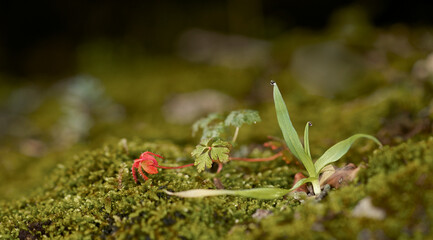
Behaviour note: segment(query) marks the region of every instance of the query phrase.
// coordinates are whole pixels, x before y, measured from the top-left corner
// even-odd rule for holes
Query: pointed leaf
[[[311,122],[307,122],[306,127],[305,125],[304,136],[304,148],[305,152],[310,158],[311,160],[311,156],[309,144],[309,127],[312,126]]]
[[[294,190],[300,186],[318,178],[304,178],[297,182],[291,189],[271,188],[260,188],[241,190],[225,190],[203,189],[197,189],[174,193],[174,192],[165,191],[167,194],[185,198],[194,198],[211,196],[226,195],[235,195],[245,197],[268,200],[279,198],[285,195]]]
[[[289,190],[292,191],[296,189],[302,185],[308,182],[314,182],[312,181],[317,180],[317,177],[310,177],[308,178],[303,178],[301,179],[293,185],[293,187]]]
[[[164,190],[168,195],[172,195],[184,198],[196,198],[212,196],[225,195],[233,195],[235,191],[231,190],[226,190],[220,189],[222,190],[208,189],[192,189],[194,190],[190,190],[178,192],[172,192],[165,190]]]
[[[275,199],[281,197],[290,192],[290,190],[278,188],[254,188],[256,189],[236,190],[226,190],[204,189],[197,189],[180,192],[175,193],[166,191],[167,194],[185,198],[195,198],[212,196],[225,195],[235,195],[245,197],[260,199]]]
[[[320,172],[325,166],[329,164],[339,160],[343,155],[347,153],[351,146],[354,142],[355,141],[360,138],[365,138],[370,139],[377,143],[379,146],[383,146],[382,145],[379,140],[378,140],[374,137],[370,135],[364,134],[356,134],[344,140],[337,143],[326,151],[315,163],[314,165],[316,170],[316,172]]]
[[[311,158],[306,154],[302,145],[300,141],[297,133],[290,119],[288,111],[284,101],[276,83],[272,81],[271,83],[274,87],[274,100],[278,122],[288,147],[294,156],[300,160],[303,164],[311,177],[315,177],[316,175],[315,169]]]

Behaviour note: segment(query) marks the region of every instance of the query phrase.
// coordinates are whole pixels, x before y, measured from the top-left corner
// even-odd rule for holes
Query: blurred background
[[[319,152],[337,140],[359,131],[374,134],[387,144],[395,144],[421,134],[431,134],[433,74],[433,14],[433,2],[377,1],[280,1],[276,0],[178,1],[90,1],[79,0],[70,2],[48,1],[0,1],[0,199],[10,199],[23,196],[41,181],[43,176],[81,151],[118,143],[120,139],[154,141],[171,141],[184,145],[197,143],[197,138],[191,137],[191,124],[199,118],[213,112],[226,112],[234,109],[247,108],[259,110],[263,121],[256,126],[243,129],[240,138],[241,143],[262,143],[268,135],[280,136],[272,101],[271,79],[276,80],[285,97],[296,127],[302,127],[306,121],[317,122],[310,138],[321,146],[312,153]],[[328,131],[334,132],[328,138]]]

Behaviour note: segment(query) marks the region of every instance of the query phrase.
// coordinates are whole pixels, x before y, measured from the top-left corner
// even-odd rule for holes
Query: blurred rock
[[[12,113],[17,114],[23,114],[30,113],[36,110],[40,105],[43,99],[43,97],[40,90],[36,88],[32,87],[22,87],[24,88],[19,88],[13,92],[8,99],[5,104],[5,108]]]
[[[337,42],[327,42],[318,44],[302,47],[295,51],[292,57],[291,66],[291,70],[294,76],[304,88],[313,94],[329,97],[333,97],[336,94],[345,90],[363,75],[365,64],[362,59],[362,58],[353,53],[343,45]]]
[[[227,95],[217,91],[213,90],[207,89],[189,93],[179,94],[173,96],[167,100],[162,109],[165,119],[167,122],[179,124],[189,124],[198,119],[198,118],[213,112],[219,112],[226,111],[231,109],[235,106],[236,102],[234,99]]]
[[[396,25],[398,26],[394,26],[394,33],[383,33],[379,35],[374,45],[376,48],[386,52],[392,53],[406,58],[410,57],[413,53],[414,49],[409,40],[407,35],[408,29],[401,25]]]
[[[193,29],[184,33],[180,38],[178,46],[179,55],[183,58],[193,62],[200,62],[234,68],[244,68],[254,66],[263,66],[270,60],[270,46],[268,42],[261,40],[246,37],[238,35],[225,35],[218,33],[197,29]]]
[[[255,219],[259,221],[273,214],[272,211],[263,209],[257,209],[253,215],[251,216]]]
[[[105,93],[103,85],[96,79],[90,76],[76,76],[60,83],[57,87],[60,93],[59,101],[61,105],[62,115],[59,119],[56,125],[52,127],[52,134],[57,145],[65,147],[75,143],[87,137],[90,129],[94,126],[95,122],[107,122],[118,121],[124,117],[124,110],[122,106],[112,101]]]
[[[19,146],[20,152],[21,153],[27,156],[34,157],[39,157],[43,156],[46,151],[46,144],[43,142],[38,140],[32,139],[23,139],[25,140],[21,141]]]
[[[24,88],[19,88],[11,93],[11,95],[6,99],[5,103],[0,106],[0,139],[6,135],[16,136],[23,137],[28,136],[34,134],[34,126],[27,116],[37,110],[43,101],[43,97],[41,92],[39,89],[31,87],[22,87]]]
[[[368,218],[378,220],[383,220],[386,216],[386,214],[384,210],[380,208],[373,206],[371,197],[365,197],[364,199],[360,200],[353,210],[352,212],[352,216],[360,218]]]
[[[412,69],[412,75],[417,78],[420,79],[424,79],[433,76],[433,53],[431,53],[424,59],[418,60],[414,65]]]

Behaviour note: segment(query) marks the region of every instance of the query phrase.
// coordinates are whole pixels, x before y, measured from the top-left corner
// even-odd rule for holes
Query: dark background
[[[433,21],[433,2],[413,1],[376,1],[372,0],[356,1],[323,1],[235,0],[219,1],[213,0],[203,1],[199,0],[191,1],[94,1],[77,0],[73,1],[0,1],[0,73],[22,77],[20,81],[26,81],[26,77],[37,75],[56,77],[67,76],[76,72],[75,50],[80,44],[96,39],[108,39],[116,44],[134,46],[133,52],[149,55],[169,55],[174,53],[175,44],[180,34],[189,28],[198,28],[265,39],[271,38],[291,29],[300,27],[319,30],[325,27],[331,14],[337,9],[350,5],[357,5],[365,10],[373,26],[386,26],[398,23],[403,23],[409,26],[431,25]]]

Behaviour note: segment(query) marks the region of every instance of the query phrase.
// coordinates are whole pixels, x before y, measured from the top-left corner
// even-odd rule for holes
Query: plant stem
[[[254,162],[263,162],[275,160],[277,158],[283,155],[282,152],[280,152],[270,157],[264,158],[243,158],[231,157],[228,159],[233,160],[239,161]]]
[[[216,173],[218,173],[216,174],[220,173],[223,167],[223,164],[222,163],[218,163],[218,168]]]
[[[311,182],[313,186],[314,193],[317,197],[321,192],[321,188],[320,187],[319,180],[317,179],[315,180],[314,180]]]
[[[240,127],[236,127],[234,135],[232,140],[233,144],[236,140],[239,132]]]
[[[194,165],[194,163],[192,163],[190,164],[184,165],[175,167],[163,166],[156,165],[155,167],[165,169],[179,169],[189,167]]]

